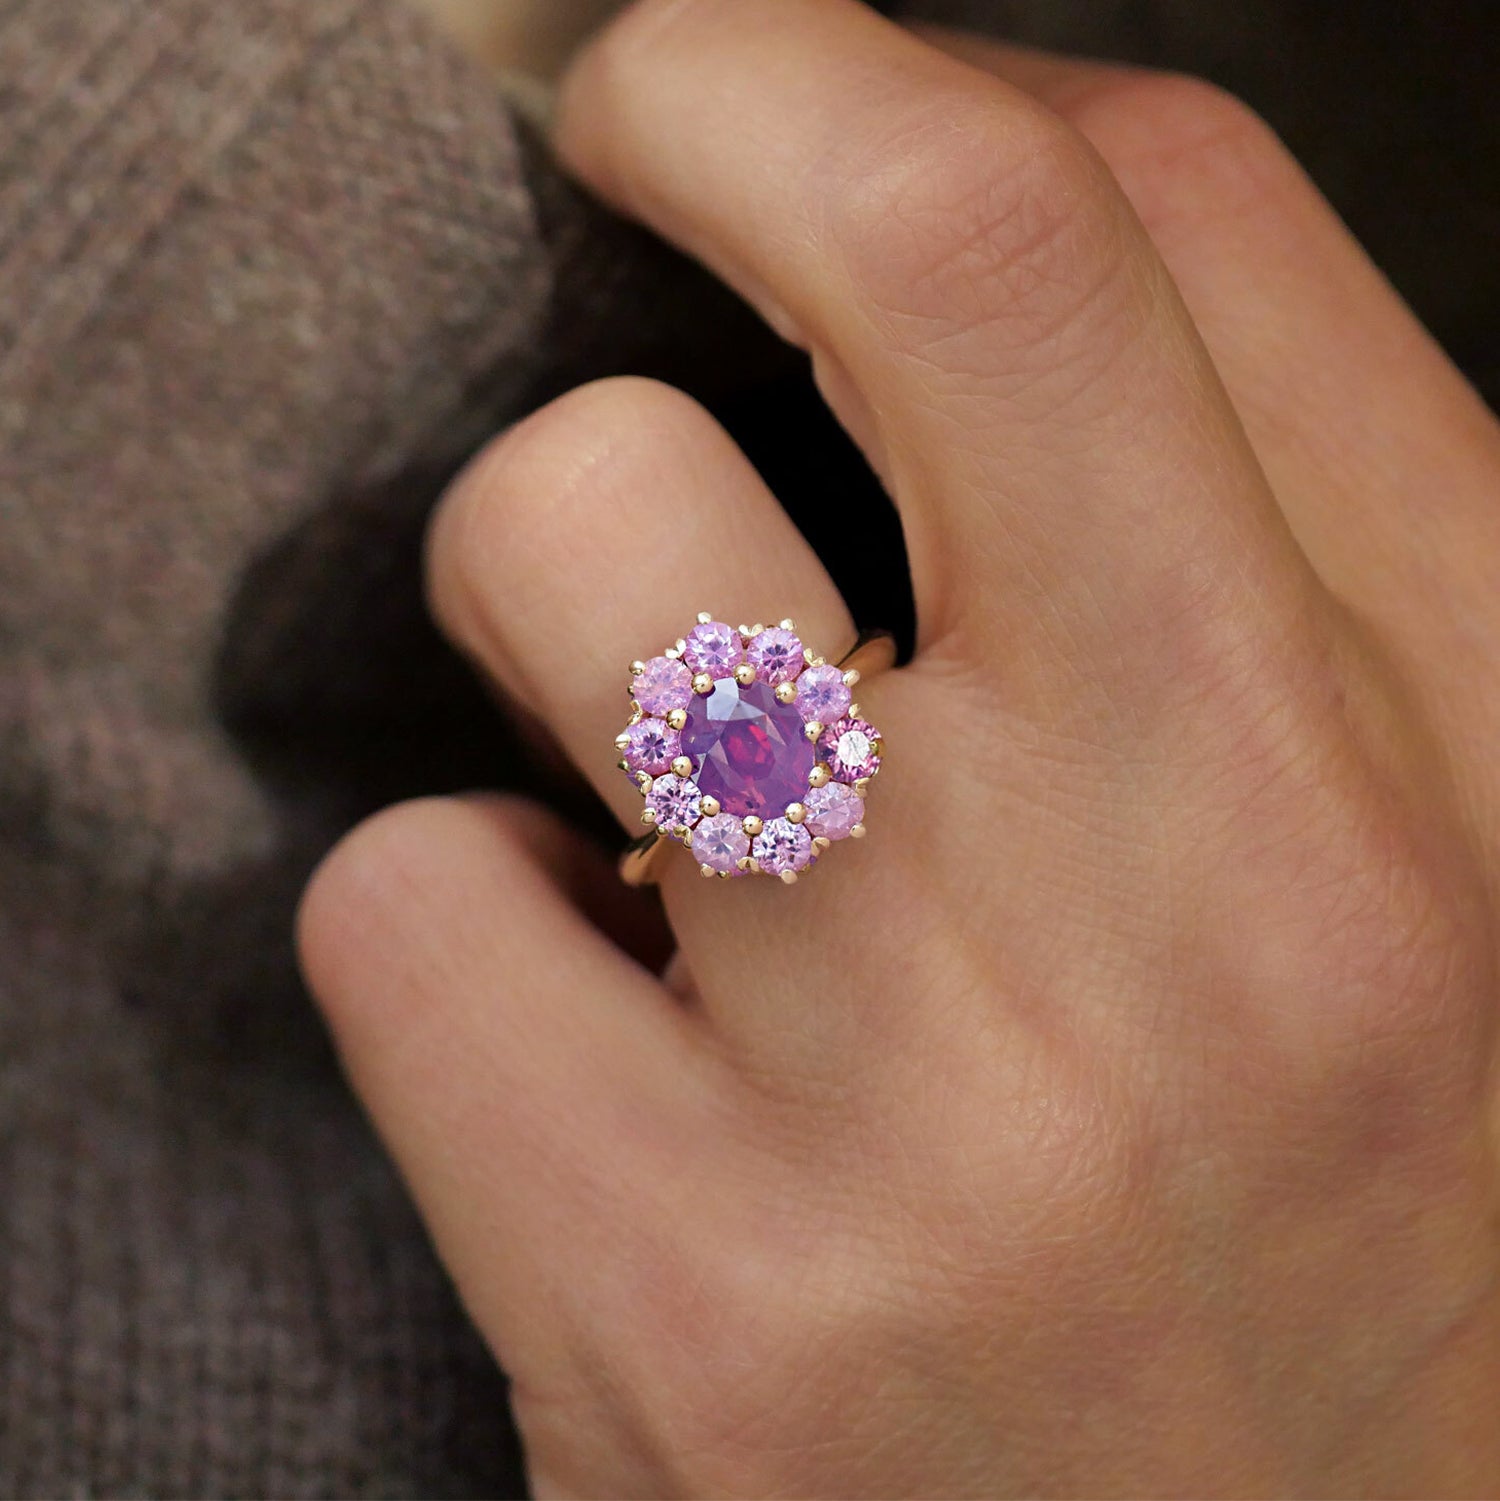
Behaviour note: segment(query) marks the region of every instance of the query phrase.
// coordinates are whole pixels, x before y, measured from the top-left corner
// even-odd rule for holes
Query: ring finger
[[[491,444],[455,484],[434,518],[429,545],[429,586],[435,612],[447,631],[505,690],[551,726],[565,750],[628,826],[638,831],[639,793],[619,771],[613,737],[625,720],[625,665],[678,638],[699,609],[711,609],[735,620],[795,612],[808,641],[833,654],[848,647],[855,632],[843,600],[815,554],[728,435],[692,399],[666,386],[642,379],[614,379],[588,386],[555,401]]]

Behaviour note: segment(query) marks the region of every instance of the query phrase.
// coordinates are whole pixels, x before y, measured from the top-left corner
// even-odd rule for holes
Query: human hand
[[[395,1153],[475,1318],[514,1380],[516,1411],[540,1494],[1484,1494],[1500,1486],[1500,1233],[1494,1079],[1500,846],[1500,447],[1496,426],[1260,124],[1202,84],[904,33],[846,0],[647,0],[577,63],[562,103],[560,148],[588,183],[706,260],[811,354],[823,388],[901,509],[920,618],[916,660],[859,690],[889,744],[869,839],[797,885],[705,882],[679,853],[663,891],[679,954],[664,981],[631,954],[650,921],[595,853],[531,804],[478,798],[396,807],[352,834],[314,879],[301,917],[304,958],[356,1084]],[[807,639],[837,647],[853,627],[828,575],[727,438],[684,396],[632,380],[577,391],[507,433],[459,480],[432,532],[432,599],[453,638],[542,718],[627,822],[641,804],[614,766],[622,661],[678,634],[695,611],[796,615]]]

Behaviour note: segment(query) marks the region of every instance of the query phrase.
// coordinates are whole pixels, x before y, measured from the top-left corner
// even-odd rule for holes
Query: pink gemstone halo
[[[861,671],[852,663],[890,657],[884,637],[867,639],[837,666],[803,646],[790,619],[777,624],[732,627],[702,612],[693,630],[658,656],[630,664],[631,719],[615,740],[622,768],[643,795],[642,821],[651,830],[627,856],[621,873],[635,885],[651,879],[652,858],[672,839],[691,849],[704,877],[775,876],[790,885],[838,840],[864,837],[864,799],[885,753],[882,738],[851,699]]]

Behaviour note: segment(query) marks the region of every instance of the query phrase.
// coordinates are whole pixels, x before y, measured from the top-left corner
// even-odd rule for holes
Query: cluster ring
[[[852,693],[862,676],[893,664],[894,644],[886,633],[867,633],[835,665],[803,644],[790,618],[773,625],[731,626],[705,611],[691,631],[657,656],[630,663],[631,718],[615,741],[620,766],[643,796],[642,820],[649,830],[622,858],[621,876],[636,886],[657,880],[661,860],[675,841],[691,850],[704,877],[774,876],[790,886],[836,842],[865,835],[864,798],[885,757],[884,737],[862,715]]]

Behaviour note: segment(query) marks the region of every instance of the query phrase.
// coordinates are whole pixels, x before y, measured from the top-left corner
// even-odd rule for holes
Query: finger
[[[1012,711],[1033,682],[1051,710],[1059,675],[1137,687],[1157,675],[1180,678],[1180,653],[1160,650],[1164,632],[1199,632],[1228,600],[1237,637],[1246,625],[1272,636],[1306,612],[1308,580],[1224,393],[1158,258],[1119,189],[1081,138],[1027,96],[946,57],[849,0],[646,1],[597,41],[571,73],[561,105],[560,147],[591,183],[707,260],[812,350],[832,400],[879,465],[903,512],[924,648],[956,647],[962,660],[984,659],[1006,685]]]
[[[790,612],[808,644],[834,655],[854,634],[842,600],[817,559],[730,439],[700,407],[676,391],[645,381],[616,381],[583,389],[549,407],[494,444],[443,501],[429,538],[430,588],[438,617],[483,668],[538,712],[635,833],[642,806],[640,793],[618,769],[614,738],[626,720],[626,663],[680,637],[700,607],[738,618]],[[881,798],[880,827],[866,844],[845,846],[797,890],[798,922],[787,924],[788,894],[778,881],[742,881],[731,890],[703,880],[688,851],[673,848],[664,864],[663,893],[684,960],[679,972],[723,1042],[810,1027],[808,997],[831,993],[854,944],[845,920],[851,880],[859,882],[862,906],[906,964],[912,947],[902,935],[940,900],[935,892],[916,901],[907,888],[925,881],[922,802],[895,795]],[[886,673],[861,689],[860,698],[895,741],[917,744],[922,710]]]
[[[923,38],[1029,92],[1076,126],[1103,154],[1160,250],[1204,338],[1292,528],[1323,580],[1381,634],[1423,692],[1436,695],[1461,744],[1488,746],[1500,735],[1500,594],[1494,587],[1495,560],[1500,559],[1500,508],[1494,504],[1495,475],[1500,472],[1500,433],[1483,403],[1395,293],[1273,133],[1240,102],[1197,80],[1044,54],[938,28],[921,28]]]
[[[614,738],[627,720],[628,663],[673,643],[701,609],[732,621],[793,616],[806,641],[835,656],[851,644],[854,632],[845,604],[817,557],[727,434],[695,402],[666,386],[632,379],[603,382],[572,393],[531,417],[491,446],[455,485],[434,519],[429,548],[430,591],[435,611],[451,635],[509,690],[545,719],[563,745],[629,827],[639,833],[640,795],[619,769]]]
[[[315,874],[299,916],[299,940],[305,972],[326,1013],[352,1080],[401,1168],[469,1305],[515,1374],[557,1363],[551,1345],[568,1327],[557,1289],[567,1286],[574,1251],[605,1235],[625,1258],[660,1197],[692,1178],[686,1155],[713,1135],[709,1122],[725,1089],[685,1018],[656,980],[614,947],[571,903],[568,888],[608,889],[608,865],[554,818],[531,804],[478,799],[423,801],[389,809],[347,837]]]

